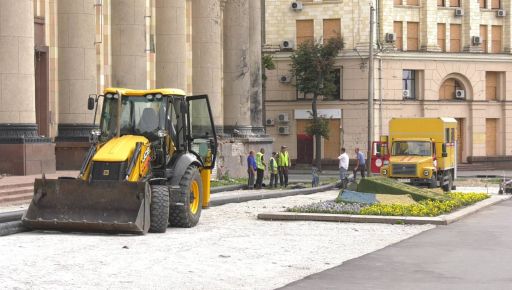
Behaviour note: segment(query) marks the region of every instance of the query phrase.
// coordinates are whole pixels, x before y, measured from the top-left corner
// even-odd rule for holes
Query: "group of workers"
[[[290,160],[286,145],[282,145],[279,153],[273,151],[268,163],[268,168],[270,175],[270,180],[269,187],[277,188],[278,178],[279,176],[279,183],[281,187],[288,187],[288,172],[290,165]],[[261,189],[263,185],[263,181],[267,165],[264,159],[265,150],[262,148],[254,155],[254,151],[250,151],[247,159],[248,171],[248,189]]]

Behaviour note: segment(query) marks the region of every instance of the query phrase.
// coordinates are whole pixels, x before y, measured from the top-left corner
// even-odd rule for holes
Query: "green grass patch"
[[[446,196],[430,190],[417,187],[399,182],[393,179],[384,177],[369,177],[361,179],[357,187],[357,192],[369,192],[383,194],[393,194],[402,195],[407,194],[411,196],[414,200],[418,201],[430,199],[433,200],[445,200]]]
[[[431,217],[437,216],[451,212],[461,207],[473,204],[482,200],[489,198],[489,195],[482,193],[449,193],[445,195],[449,198],[446,200],[422,200],[415,204],[408,205],[398,204],[376,204],[365,207],[360,210],[359,214],[364,215],[398,216],[408,216]]]
[[[211,183],[211,187],[216,187],[232,185],[240,185],[247,184],[247,178],[230,178],[228,179],[212,180]]]

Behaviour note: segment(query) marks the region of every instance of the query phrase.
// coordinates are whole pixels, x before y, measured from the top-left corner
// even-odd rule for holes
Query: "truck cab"
[[[446,191],[452,190],[453,185],[453,181],[456,176],[456,120],[452,118],[395,118],[390,121],[390,135],[388,139],[389,159],[380,169],[380,174],[387,177],[394,178],[407,183],[411,183],[417,185],[426,185],[433,188],[441,186]]]

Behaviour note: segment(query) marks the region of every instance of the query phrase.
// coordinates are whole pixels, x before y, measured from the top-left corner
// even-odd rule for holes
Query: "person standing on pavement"
[[[354,182],[356,179],[357,175],[357,171],[360,171],[362,178],[365,178],[365,158],[364,154],[360,151],[358,147],[355,148],[356,158],[356,165],[353,170]]]
[[[272,188],[272,187],[277,188],[278,180],[278,167],[276,159],[277,154],[276,152],[272,152],[272,155],[269,160],[269,165],[270,179],[270,183],[269,187]]]
[[[347,182],[347,174],[349,163],[349,157],[344,147],[342,147],[340,156],[338,156],[339,162],[339,169],[340,179],[342,186],[342,188],[346,188]]]
[[[257,168],[254,156],[254,151],[251,150],[247,159],[248,173],[248,189],[253,189],[254,187],[254,179]]]
[[[280,185],[282,187],[287,187],[288,185],[288,170],[290,166],[290,162],[288,153],[286,145],[281,145],[281,150],[278,157],[278,166]]]
[[[259,152],[256,155],[257,176],[256,179],[256,189],[261,189],[262,187],[263,180],[264,174],[266,168],[266,164],[264,161],[264,155],[265,151],[264,148],[261,148]]]

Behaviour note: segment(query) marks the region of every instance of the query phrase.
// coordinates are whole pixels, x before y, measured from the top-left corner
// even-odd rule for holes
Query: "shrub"
[[[410,185],[402,183],[390,178],[382,177],[369,177],[361,180],[357,187],[357,192],[369,192],[383,194],[408,194],[412,196],[414,200],[419,201],[428,199],[437,200],[444,200],[447,198],[445,196],[432,191],[427,189],[420,188]]]
[[[451,212],[458,208],[476,203],[489,197],[489,195],[481,193],[447,193],[449,200],[422,200],[416,204],[408,205],[390,204],[392,205],[382,204],[375,204],[361,209],[359,214],[366,215],[400,216],[428,216],[432,217]]]

